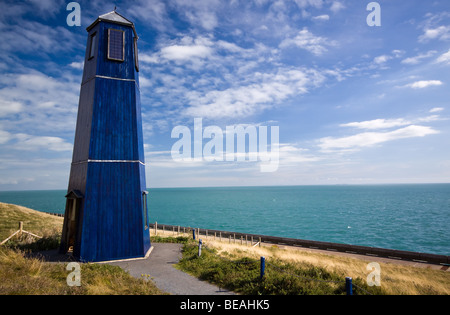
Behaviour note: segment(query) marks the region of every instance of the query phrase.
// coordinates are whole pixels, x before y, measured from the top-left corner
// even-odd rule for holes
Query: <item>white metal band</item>
[[[140,88],[135,79],[128,79],[118,78],[106,76],[99,75],[95,75],[82,83],[81,86],[82,86],[92,80],[96,78],[110,79],[115,80],[123,81],[134,82],[135,84],[138,88],[140,91]]]
[[[92,160],[88,159],[88,160],[76,162],[73,162],[72,165],[84,164],[85,163],[141,163],[139,164],[146,166],[144,165],[146,164],[139,160]]]

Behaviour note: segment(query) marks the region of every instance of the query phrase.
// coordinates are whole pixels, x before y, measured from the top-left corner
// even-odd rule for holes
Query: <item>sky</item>
[[[134,22],[139,38],[140,83],[147,184],[148,188],[167,187],[416,183],[449,183],[450,179],[450,6],[449,0],[378,0],[379,10],[369,5],[369,0],[246,0],[222,1],[216,0],[80,1],[81,26],[67,24],[69,0],[0,1],[0,190],[66,189],[68,184],[87,36],[86,29],[98,16],[117,8],[117,12]],[[270,172],[262,172],[263,158],[228,161],[203,158],[180,161],[173,158],[173,147],[181,137],[173,134],[178,125],[191,131],[194,139],[194,119],[202,121],[202,131],[211,130],[226,132],[228,126],[252,127],[258,132],[258,139],[264,138],[263,127],[278,127],[278,140],[275,144],[267,134],[268,150],[278,148],[278,166]],[[213,136],[199,133],[203,146],[212,140]],[[246,145],[246,152],[251,155],[256,148]]]

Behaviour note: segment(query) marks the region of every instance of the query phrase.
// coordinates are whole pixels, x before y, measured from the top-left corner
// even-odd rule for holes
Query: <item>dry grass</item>
[[[24,222],[23,230],[42,236],[52,235],[56,233],[61,234],[63,223],[63,218],[30,209],[25,207],[4,203],[0,203],[0,242],[7,238],[13,233],[18,230],[19,222],[20,221]]]
[[[266,257],[267,261],[271,259],[276,259],[301,265],[312,265],[323,268],[330,272],[336,273],[342,275],[342,279],[348,277],[366,279],[371,270],[367,270],[368,260],[359,259],[344,255],[337,255],[321,253],[298,248],[280,248],[276,246],[262,246],[253,247],[239,244],[231,243],[227,240],[220,241],[211,237],[202,237],[204,244],[209,247],[217,249],[219,253],[228,253],[238,257],[247,257],[258,259],[262,256]],[[425,267],[417,267],[408,265],[404,265],[397,262],[389,263],[379,262],[381,269],[381,287],[387,294],[398,295],[450,295],[450,271],[445,271],[433,269]],[[166,232],[165,235],[170,236],[174,236],[173,232]],[[158,235],[162,235],[159,230]]]
[[[133,277],[117,266],[94,264],[81,264],[81,286],[68,286],[66,279],[70,272],[66,270],[67,263],[48,263],[39,259],[26,257],[23,252],[15,250],[2,246],[0,250],[0,295],[160,295],[164,293],[155,286],[152,282],[145,279],[138,279]]]
[[[231,244],[210,240],[206,244],[219,250],[219,252],[226,252],[238,255],[256,258],[263,256],[267,259],[274,258],[297,264],[311,264],[315,266],[324,268],[328,271],[337,273],[342,275],[343,279],[347,277],[366,279],[371,270],[367,270],[368,261],[342,256],[325,254],[296,249],[282,249],[275,247],[248,247],[237,244]],[[388,294],[423,295],[445,294],[446,295],[450,294],[450,272],[420,267],[407,266],[395,263],[385,263],[379,262],[381,269],[381,286]]]
[[[117,266],[94,264],[81,264],[81,287],[68,286],[66,279],[70,272],[66,270],[67,263],[49,263],[37,258],[30,258],[23,251],[5,246],[0,246],[0,295],[109,295],[113,294],[128,295],[159,295],[165,293],[160,290],[148,279],[136,279]],[[19,221],[23,221],[25,230],[41,236],[51,237],[61,234],[63,222],[63,218],[50,215],[23,207],[9,204],[0,203],[0,240],[4,239],[17,230]],[[18,239],[14,237],[14,246],[33,240]]]

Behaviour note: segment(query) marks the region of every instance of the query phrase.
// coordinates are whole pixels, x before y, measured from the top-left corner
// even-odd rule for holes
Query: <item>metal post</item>
[[[352,284],[352,278],[350,277],[346,277],[346,291],[347,295],[353,295]]]
[[[199,258],[201,255],[202,244],[202,240],[200,239],[199,238],[198,253]]]
[[[260,260],[260,277],[262,280],[265,274],[265,258],[263,255]]]
[[[191,231],[193,231],[193,238],[195,241],[196,237],[196,229],[195,228]]]

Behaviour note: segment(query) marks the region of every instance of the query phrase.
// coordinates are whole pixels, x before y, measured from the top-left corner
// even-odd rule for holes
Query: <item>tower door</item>
[[[79,234],[80,211],[80,207],[82,203],[83,197],[79,191],[71,191],[66,197],[66,208],[65,212],[61,243],[60,252],[64,254],[69,251],[73,251],[77,245],[78,241],[77,239]]]
[[[73,246],[75,246],[78,228],[79,208],[79,206],[80,200],[76,199],[69,199],[67,200],[68,204],[68,220],[67,225],[68,223],[67,232],[67,250],[73,250]]]

